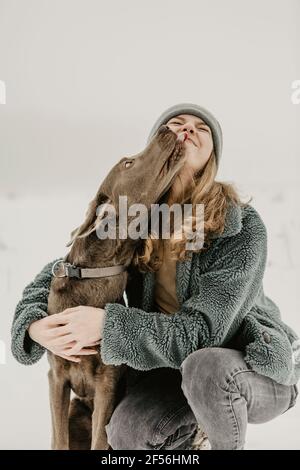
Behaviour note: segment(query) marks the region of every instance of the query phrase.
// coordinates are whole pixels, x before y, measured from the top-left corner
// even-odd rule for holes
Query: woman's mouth
[[[177,136],[177,140],[179,140],[184,143],[188,142],[193,144],[195,146],[194,142],[188,137],[188,133],[186,132],[182,132]]]
[[[196,146],[194,142],[189,138],[187,139],[186,140],[184,143],[189,143],[195,146]]]

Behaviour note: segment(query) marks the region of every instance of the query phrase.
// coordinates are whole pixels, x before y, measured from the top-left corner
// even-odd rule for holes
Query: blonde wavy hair
[[[169,240],[161,238],[151,232],[147,239],[143,239],[137,249],[132,262],[141,272],[152,271],[157,271],[160,267],[163,261],[165,250],[165,243],[169,242],[169,254],[173,260],[184,260],[191,256],[193,252],[199,252],[207,250],[211,243],[211,235],[216,233],[221,234],[224,230],[227,207],[230,203],[242,206],[246,206],[252,200],[252,196],[247,202],[242,202],[234,183],[227,183],[215,180],[217,169],[216,158],[213,150],[211,155],[203,169],[194,174],[189,188],[184,188],[180,174],[175,178],[180,180],[181,191],[175,195],[174,183],[168,192],[166,201],[169,206],[175,202],[181,204],[188,203],[192,204],[191,227],[194,232],[197,223],[196,214],[196,204],[204,204],[204,230],[202,248],[190,250],[185,249],[187,240],[184,230],[180,239],[176,237],[173,231]]]

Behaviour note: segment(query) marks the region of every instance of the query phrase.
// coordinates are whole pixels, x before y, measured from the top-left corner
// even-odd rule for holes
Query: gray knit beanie
[[[223,142],[221,126],[213,114],[203,107],[195,104],[189,103],[180,103],[171,107],[164,111],[156,121],[152,128],[148,137],[147,143],[148,144],[161,125],[165,124],[168,120],[177,115],[182,114],[189,114],[194,115],[201,118],[211,129],[217,166],[218,168],[222,150],[222,146]]]

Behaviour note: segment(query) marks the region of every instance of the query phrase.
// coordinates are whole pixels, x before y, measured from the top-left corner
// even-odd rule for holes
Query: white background
[[[45,355],[35,366],[24,366],[17,363],[10,353],[10,328],[15,308],[24,288],[47,262],[65,254],[70,232],[82,222],[88,204],[108,171],[121,157],[138,153],[145,147],[147,136],[155,120],[167,107],[180,102],[191,102],[205,106],[216,115],[222,126],[224,135],[224,149],[217,179],[234,183],[244,200],[253,195],[252,204],[259,212],[268,230],[268,260],[264,283],[265,294],[279,305],[284,321],[300,333],[300,305],[299,294],[300,254],[299,245],[300,223],[299,209],[300,105],[291,104],[292,82],[300,77],[300,0],[205,1],[201,0],[104,1],[82,0],[0,0],[0,79],[6,82],[6,105],[0,105],[0,292],[1,303],[0,336],[6,350],[6,364],[0,365],[0,449],[44,449],[50,447],[50,420],[47,376],[48,364]],[[293,409],[268,423],[248,426],[246,449],[300,449],[300,406],[298,402]]]

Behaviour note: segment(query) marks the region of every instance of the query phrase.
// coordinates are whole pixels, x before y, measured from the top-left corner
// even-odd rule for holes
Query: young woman
[[[177,134],[186,133],[185,147],[186,163],[167,195],[167,202],[204,204],[204,245],[200,250],[186,251],[185,238],[156,239],[150,235],[135,258],[126,291],[129,306],[113,303],[106,304],[104,309],[80,306],[47,318],[47,302],[54,261],[48,264],[25,289],[16,309],[12,327],[12,351],[16,359],[23,364],[34,364],[47,349],[71,361],[79,361],[81,355],[95,353],[95,347],[101,340],[101,354],[104,364],[128,364],[128,384],[125,395],[116,408],[106,429],[109,443],[113,449],[190,449],[199,424],[207,435],[212,449],[244,449],[247,423],[264,423],[280,415],[295,405],[298,392],[296,384],[300,376],[299,339],[295,332],[283,322],[277,305],[263,293],[263,279],[267,256],[267,230],[258,212],[248,203],[242,203],[233,185],[215,181],[222,150],[222,130],[216,118],[205,108],[191,103],[181,103],[167,109],[156,121],[148,137],[148,143],[160,126],[165,124]]]

